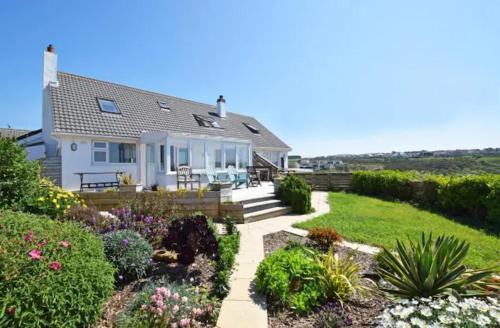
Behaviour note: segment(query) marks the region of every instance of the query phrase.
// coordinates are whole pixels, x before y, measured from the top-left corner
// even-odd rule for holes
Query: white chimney
[[[58,86],[57,73],[57,55],[53,46],[50,43],[49,45],[44,53],[43,79],[43,90],[49,85]]]
[[[218,116],[222,118],[226,117],[225,100],[221,94],[217,100],[217,112]]]

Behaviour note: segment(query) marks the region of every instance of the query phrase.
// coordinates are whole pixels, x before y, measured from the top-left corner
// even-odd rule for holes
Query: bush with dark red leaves
[[[218,250],[218,243],[214,232],[209,224],[206,216],[200,215],[190,217],[174,219],[168,226],[163,242],[163,246],[167,249],[172,250],[178,253],[178,262],[184,264],[192,264],[196,255],[200,254],[204,254],[211,258],[216,257]]]

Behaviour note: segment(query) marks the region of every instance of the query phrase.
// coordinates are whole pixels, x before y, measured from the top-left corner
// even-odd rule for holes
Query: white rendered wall
[[[27,153],[27,159],[31,161],[41,159],[45,157],[45,146],[44,144],[40,144],[40,145],[33,146],[29,146],[25,148],[25,149]]]
[[[76,172],[110,172],[123,171],[127,174],[131,174],[134,181],[138,183],[138,165],[130,163],[92,163],[92,140],[105,141],[122,142],[115,140],[98,139],[84,138],[62,138],[61,143],[62,171],[62,187],[69,190],[79,190],[80,186],[80,180],[79,176],[74,174]],[[89,175],[84,177],[84,182],[114,181],[115,177],[112,175]],[[137,143],[136,148],[136,159],[138,162],[140,157],[139,150],[139,146]],[[71,144],[74,142],[78,146],[76,151],[71,151]],[[122,141],[128,143],[132,141]]]

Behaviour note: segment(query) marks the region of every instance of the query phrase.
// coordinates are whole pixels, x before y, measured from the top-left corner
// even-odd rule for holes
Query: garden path
[[[241,235],[240,250],[236,258],[237,265],[230,279],[231,291],[223,302],[217,324],[221,328],[263,328],[267,327],[267,312],[265,298],[256,293],[253,281],[258,264],[264,259],[264,251],[263,236],[272,233],[283,230],[300,235],[306,235],[307,231],[301,229],[293,228],[292,224],[312,218],[329,212],[328,192],[312,192],[312,206],[317,210],[313,213],[302,215],[286,215],[257,222],[237,225]],[[343,242],[345,246],[369,253],[376,253],[379,249],[365,245]]]

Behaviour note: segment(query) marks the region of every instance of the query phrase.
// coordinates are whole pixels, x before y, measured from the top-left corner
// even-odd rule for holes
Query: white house
[[[287,169],[289,147],[254,118],[226,111],[226,102],[222,95],[218,98],[215,106],[121,85],[57,71],[57,54],[50,45],[44,53],[43,84],[43,129],[34,132],[30,137],[43,139],[44,153],[30,158],[44,156],[46,162],[60,163],[60,183],[65,189],[75,190],[80,188],[79,172],[109,172],[124,171],[131,175],[135,181],[147,187],[157,185],[173,188],[176,183],[176,167],[185,165],[190,166],[194,173],[204,173],[208,167],[222,173],[231,165],[242,171],[252,164],[254,157],[266,160],[281,169]],[[84,178],[89,181],[105,179],[98,174]]]

